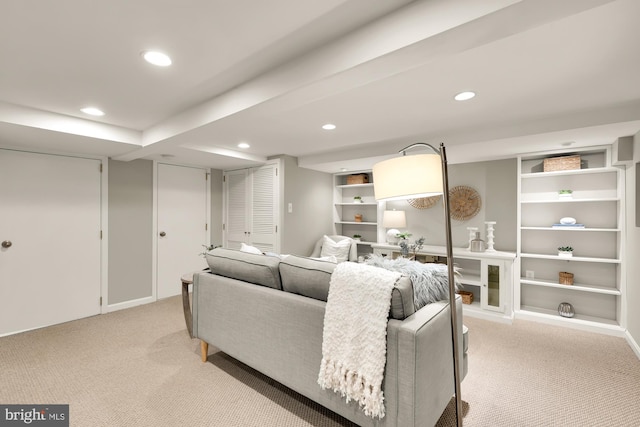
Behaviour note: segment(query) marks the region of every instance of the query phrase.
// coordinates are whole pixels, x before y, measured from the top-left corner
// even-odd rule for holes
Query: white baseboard
[[[107,313],[121,310],[138,306],[154,302],[157,300],[154,297],[150,296],[148,297],[142,298],[134,300],[108,305],[103,313]]]
[[[625,333],[625,337],[630,346],[633,350],[638,358],[639,360],[640,358],[640,347],[638,344],[630,334],[628,330]]]

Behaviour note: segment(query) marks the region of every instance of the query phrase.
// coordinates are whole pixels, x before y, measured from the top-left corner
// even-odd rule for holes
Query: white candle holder
[[[471,250],[471,241],[475,239],[475,236],[478,229],[478,227],[467,227],[467,229],[469,232],[469,245],[467,249],[470,250]]]
[[[495,252],[494,245],[494,226],[496,223],[496,221],[485,221],[485,223],[487,227],[487,245],[486,252]]]

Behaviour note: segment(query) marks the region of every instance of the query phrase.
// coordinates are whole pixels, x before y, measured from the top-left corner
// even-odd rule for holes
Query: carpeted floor
[[[256,426],[264,427],[301,426],[344,427],[352,424],[210,347],[209,363],[200,363],[198,341],[189,338],[185,329],[180,298],[174,297],[156,303],[7,337],[0,338],[0,403],[70,404],[71,426]],[[522,321],[507,325],[467,317],[464,321],[470,330],[469,373],[462,384],[465,426],[640,426],[640,362],[623,339]],[[439,426],[454,425],[451,404],[440,419]]]

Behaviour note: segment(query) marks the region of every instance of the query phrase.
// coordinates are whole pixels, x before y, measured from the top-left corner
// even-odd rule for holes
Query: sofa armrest
[[[398,361],[397,365],[398,426],[435,425],[454,393],[453,365],[450,312],[448,301],[430,303],[402,321],[390,320],[389,337],[395,343],[388,349],[397,352],[387,356]],[[458,319],[459,361],[461,374],[463,371],[462,331],[463,325],[461,299],[457,296],[456,303]]]

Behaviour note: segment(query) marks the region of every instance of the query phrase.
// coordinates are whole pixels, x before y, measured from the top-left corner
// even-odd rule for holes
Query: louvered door
[[[277,174],[277,164],[268,164],[259,168],[255,168],[251,170],[251,205],[252,209],[250,217],[251,221],[249,240],[251,244],[264,252],[269,251],[279,253],[279,246],[277,236],[278,187]]]
[[[242,242],[254,246],[265,252],[269,251],[279,253],[280,249],[279,228],[279,180],[278,173],[279,161],[271,161],[265,165],[255,168],[231,171],[225,172],[224,198],[225,202],[224,246],[228,248],[239,249]]]

